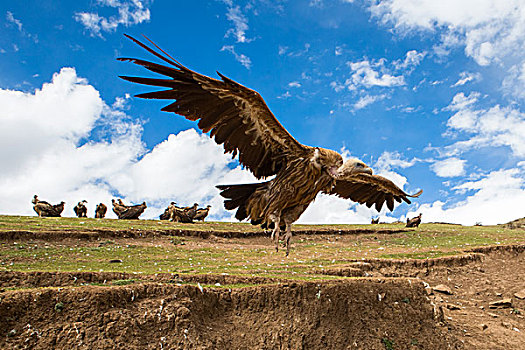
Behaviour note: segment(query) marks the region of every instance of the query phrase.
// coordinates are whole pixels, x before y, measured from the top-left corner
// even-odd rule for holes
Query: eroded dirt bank
[[[71,349],[300,349],[451,349],[460,348],[460,344],[447,334],[446,328],[439,326],[440,312],[435,310],[420,281],[404,279],[358,279],[334,283],[295,283],[232,289],[205,288],[201,291],[199,287],[149,283],[117,287],[105,287],[91,286],[4,291],[1,295],[0,310],[0,334],[9,334],[0,338],[0,348]]]

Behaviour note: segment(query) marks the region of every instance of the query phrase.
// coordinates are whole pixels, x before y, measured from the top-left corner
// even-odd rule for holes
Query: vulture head
[[[317,169],[323,171],[327,173],[336,179],[338,170],[343,164],[343,159],[339,153],[331,150],[318,147],[316,147],[313,155],[310,160],[311,164]]]
[[[351,158],[344,163],[337,171],[337,177],[344,178],[348,176],[355,175],[361,173],[366,173],[372,175],[373,173],[372,169],[365,164],[365,163],[360,160],[355,158]]]

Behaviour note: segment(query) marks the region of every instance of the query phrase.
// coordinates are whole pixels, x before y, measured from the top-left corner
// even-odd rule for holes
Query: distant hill
[[[521,228],[525,228],[525,217],[523,218],[522,218],[514,220],[502,225],[503,226],[507,228],[514,229]]]

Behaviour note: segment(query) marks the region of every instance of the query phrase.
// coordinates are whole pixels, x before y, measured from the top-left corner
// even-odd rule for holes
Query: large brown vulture
[[[258,93],[232,80],[217,72],[221,80],[214,79],[188,69],[151,42],[156,49],[126,35],[131,40],[160,59],[167,62],[169,66],[133,58],[117,58],[122,61],[129,61],[165,77],[159,78],[120,76],[125,80],[136,83],[166,88],[167,89],[139,94],[139,98],[172,100],[162,111],[177,113],[192,121],[198,121],[198,127],[205,133],[210,132],[210,136],[228,152],[238,156],[239,162],[259,179],[275,176],[272,180],[260,183],[217,186],[225,198],[224,207],[229,210],[237,209],[236,218],[240,220],[250,219],[252,223],[273,228],[272,237],[278,250],[279,228],[284,225],[286,230],[285,243],[289,254],[291,234],[291,224],[296,221],[320,192],[337,195],[380,210],[385,202],[390,211],[394,209],[394,201],[411,203],[408,197],[418,197],[421,191],[413,195],[407,194],[386,178],[372,174],[372,169],[359,160],[352,159],[343,164],[343,157],[338,153],[328,149],[303,145],[290,135],[274,116]]]
[[[209,205],[205,208],[201,208],[197,209],[197,212],[194,218],[192,219],[196,220],[199,220],[203,222],[204,222],[204,219],[208,216],[211,206],[212,205]]]
[[[88,202],[85,200],[78,202],[78,203],[74,208],[75,215],[80,218],[83,217],[87,217],[87,208],[84,204]]]
[[[46,201],[39,200],[37,195],[35,195],[32,200],[33,205],[34,204],[33,208],[37,214],[41,217],[61,217],[61,213],[63,212],[65,203],[63,200],[60,204],[52,205]]]
[[[106,214],[107,210],[107,206],[105,204],[101,203],[99,203],[96,207],[95,214],[95,218],[104,218]]]
[[[113,198],[112,200],[113,210],[119,219],[139,219],[139,217],[144,211],[147,207],[146,202],[141,203],[143,204],[129,206],[125,205],[120,198],[117,202]]]

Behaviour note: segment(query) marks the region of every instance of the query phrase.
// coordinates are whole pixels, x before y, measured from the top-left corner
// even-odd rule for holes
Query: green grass
[[[0,231],[18,230],[56,232],[64,232],[64,239],[44,240],[0,241],[0,271],[61,271],[65,272],[88,271],[122,272],[140,274],[170,273],[187,274],[220,274],[269,277],[301,280],[339,279],[315,272],[364,258],[407,259],[424,259],[461,254],[465,250],[480,246],[504,244],[525,244],[524,230],[512,230],[497,226],[476,226],[470,227],[440,224],[423,224],[417,229],[401,231],[403,224],[361,225],[300,225],[295,229],[310,230],[335,230],[376,229],[378,232],[341,235],[337,234],[301,235],[293,237],[291,255],[286,258],[282,249],[276,254],[272,241],[265,237],[227,239],[211,237],[207,239],[192,236],[178,237],[174,231],[167,235],[133,238],[114,237],[97,240],[68,237],[66,232],[81,230],[116,230],[151,231],[183,229],[218,231],[245,231],[258,229],[250,225],[239,223],[228,223],[180,224],[150,220],[131,221],[66,218],[49,218],[0,216]],[[122,263],[109,263],[118,258]]]

